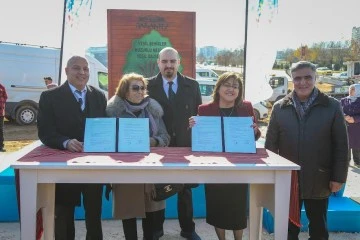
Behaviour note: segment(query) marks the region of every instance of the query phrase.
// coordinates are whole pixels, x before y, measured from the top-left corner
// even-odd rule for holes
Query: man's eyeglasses
[[[239,89],[239,85],[232,85],[229,83],[223,83],[222,86],[223,86],[229,89],[229,88],[233,88],[235,90]]]
[[[141,90],[141,91],[145,91],[146,89],[146,87],[145,86],[133,85],[129,88],[132,88],[130,89],[137,92]]]

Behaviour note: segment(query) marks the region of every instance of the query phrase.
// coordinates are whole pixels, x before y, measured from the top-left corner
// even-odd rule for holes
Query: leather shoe
[[[155,231],[154,233],[154,237],[159,238],[163,236],[164,235],[164,231],[162,230],[158,230],[160,231]]]
[[[151,240],[159,240],[164,234],[163,230],[158,230],[160,231],[155,231],[153,234],[153,236]],[[149,239],[146,239],[144,236],[143,240],[147,240]]]
[[[181,231],[180,235],[184,238],[188,239],[189,240],[201,240],[201,239],[198,234],[194,231],[190,232]]]

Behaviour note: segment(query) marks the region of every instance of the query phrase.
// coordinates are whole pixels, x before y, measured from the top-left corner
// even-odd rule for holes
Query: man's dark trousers
[[[186,187],[180,192],[178,192],[177,197],[178,202],[177,200],[178,217],[180,225],[182,231],[190,233],[194,231],[195,229],[195,224],[193,220],[193,212],[192,193],[192,189],[190,188],[186,188]],[[176,147],[176,139],[174,136],[171,140],[169,147]]]
[[[85,221],[87,232],[86,236],[86,240],[103,240],[101,221],[102,202],[102,198],[103,184],[80,184],[83,197],[83,201],[85,212]],[[75,240],[74,214],[74,206],[68,205],[56,205],[55,208],[55,240]]]
[[[327,226],[327,216],[328,202],[328,198],[324,199],[300,199],[300,209],[303,203],[304,203],[305,210],[307,217],[309,220],[309,233],[310,237],[309,240],[328,240],[329,236]],[[299,240],[298,236],[300,232],[300,227],[296,226],[289,221],[288,236],[288,240]],[[301,211],[301,209],[298,210]]]

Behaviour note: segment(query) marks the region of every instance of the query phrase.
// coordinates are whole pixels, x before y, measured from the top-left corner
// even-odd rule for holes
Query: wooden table
[[[299,166],[263,148],[258,148],[256,154],[220,153],[191,152],[189,148],[152,148],[150,153],[110,153],[102,154],[74,153],[46,148],[38,141],[21,150],[18,155],[20,159],[12,164],[12,168],[19,169],[20,174],[21,210],[21,240],[35,239],[35,222],[37,209],[43,208],[44,228],[44,240],[54,239],[54,213],[55,183],[189,183],[250,183],[250,212],[249,227],[251,240],[260,239],[262,228],[262,206],[272,209],[275,216],[275,239],[287,239],[290,190],[291,170],[299,170]]]

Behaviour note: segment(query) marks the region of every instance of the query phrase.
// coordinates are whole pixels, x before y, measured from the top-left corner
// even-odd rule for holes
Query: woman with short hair
[[[113,210],[114,218],[122,219],[124,232],[126,240],[132,240],[137,239],[136,217],[142,218],[143,231],[145,240],[155,240],[160,238],[163,234],[162,226],[165,213],[165,201],[153,201],[152,197],[155,191],[154,184],[113,184],[114,208]],[[122,77],[116,90],[116,94],[108,102],[106,110],[107,116],[111,117],[128,118],[149,118],[150,147],[164,147],[168,146],[170,139],[162,118],[163,114],[163,110],[160,104],[155,100],[147,96],[146,91],[147,82],[142,75],[131,73]]]
[[[247,226],[247,213],[246,213],[248,184],[205,184],[206,208],[206,219],[207,223],[214,226],[219,240],[225,240],[225,230],[233,230],[234,240],[242,240],[243,231]],[[250,102],[243,100],[243,84],[239,74],[232,72],[227,72],[218,77],[212,96],[214,100],[207,104],[200,105],[198,111],[198,116],[221,116],[222,132],[223,136],[223,117],[245,117],[249,116],[253,118],[253,125],[249,126],[254,128],[255,139],[257,140],[261,134],[257,126],[253,108]],[[192,116],[189,120],[189,126],[192,127],[196,122]],[[225,151],[225,145],[223,141],[223,151]]]

